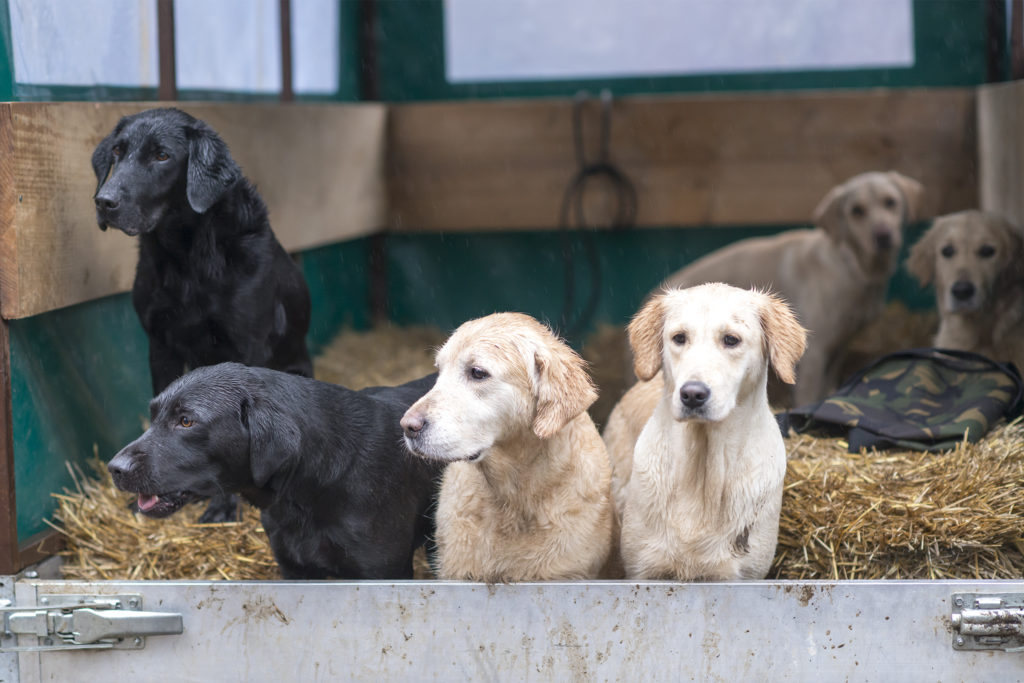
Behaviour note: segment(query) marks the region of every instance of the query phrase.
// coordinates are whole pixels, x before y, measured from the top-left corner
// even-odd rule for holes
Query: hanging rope
[[[593,233],[597,226],[588,222],[584,212],[583,199],[588,181],[597,177],[604,177],[611,186],[616,202],[616,210],[610,227],[614,230],[628,229],[635,225],[637,209],[637,192],[632,182],[609,158],[610,136],[613,98],[609,90],[603,89],[600,94],[600,118],[598,156],[594,161],[588,160],[585,149],[583,117],[584,109],[592,99],[588,91],[579,91],[574,98],[572,113],[572,124],[577,170],[571,179],[563,196],[559,218],[564,269],[564,299],[560,328],[562,335],[570,341],[576,340],[590,324],[600,298],[602,281],[600,260]],[[574,319],[573,314],[576,307],[575,264],[570,231],[574,226],[581,231],[591,276],[590,292],[584,307]]]

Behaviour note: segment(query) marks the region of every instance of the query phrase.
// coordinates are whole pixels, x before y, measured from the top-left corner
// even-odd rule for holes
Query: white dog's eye
[[[955,254],[955,248],[951,245],[947,245],[942,248],[940,252],[943,257],[949,259],[947,258],[952,258]]]
[[[486,379],[491,375],[488,372],[478,367],[471,367],[468,373],[471,378],[478,381]]]
[[[883,201],[883,204],[887,209],[892,210],[896,208],[897,203],[896,199],[890,196],[886,196]]]
[[[982,245],[978,250],[977,254],[981,258],[991,258],[995,253],[995,248],[990,245]]]
[[[681,345],[686,344],[687,338],[685,333],[678,333],[672,337],[672,341],[677,345]]]
[[[736,346],[741,342],[740,338],[734,335],[726,334],[723,338],[723,344],[727,347],[731,348]]]
[[[856,218],[861,218],[865,216],[866,212],[863,206],[858,204],[853,206],[851,210],[851,215]]]

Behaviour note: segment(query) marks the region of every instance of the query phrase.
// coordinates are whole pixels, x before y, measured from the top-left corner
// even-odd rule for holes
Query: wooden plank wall
[[[138,103],[0,103],[0,314],[4,319],[19,318],[128,290],[134,277],[137,241],[117,231],[100,232],[96,224],[92,198],[97,184],[89,162],[94,146],[113,128],[119,117],[154,105]],[[272,226],[287,250],[297,250],[376,232],[385,226],[386,194],[384,184],[386,107],[374,104],[318,106],[265,104],[181,103],[180,107],[207,121],[226,140],[245,174],[257,185],[270,210]]]
[[[188,103],[181,106],[209,122],[227,140],[245,173],[257,183],[270,209],[273,227],[287,248],[297,250],[388,229],[398,231],[458,231],[556,228],[563,191],[575,170],[570,99],[374,105],[308,105]],[[613,103],[611,157],[637,184],[640,226],[803,224],[828,188],[853,174],[872,169],[897,169],[924,182],[926,216],[974,206],[978,203],[976,100],[974,89],[908,90],[628,98]],[[135,240],[113,231],[98,231],[91,198],[96,186],[89,162],[93,147],[121,116],[151,105],[136,103],[0,103],[0,315],[8,319],[31,315],[130,289],[135,267]],[[585,137],[591,151],[597,140],[596,106],[587,109]],[[587,195],[600,206],[609,196],[597,190]]]
[[[1003,84],[982,86],[978,91],[977,114],[979,129],[979,181],[980,207],[984,210],[1000,213],[1020,227],[1024,227],[1024,128],[1024,80]]]
[[[640,97],[617,100],[613,106],[611,157],[634,179],[639,197],[640,226],[793,224],[806,222],[820,197],[839,181],[862,171],[896,169],[920,180],[927,186],[924,207],[927,216],[977,205],[975,90],[967,88],[700,96]],[[391,229],[405,231],[540,229],[555,227],[563,192],[575,169],[570,100],[542,100],[393,104],[390,117],[388,181]],[[585,125],[586,138],[593,148],[597,137],[595,116],[588,116]]]

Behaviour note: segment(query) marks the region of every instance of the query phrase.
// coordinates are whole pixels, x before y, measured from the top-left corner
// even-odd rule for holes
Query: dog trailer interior
[[[225,88],[173,75],[191,49],[186,37],[192,2],[159,0],[139,10],[138,30],[153,38],[157,78],[120,85],[62,80],[30,56],[42,33],[60,36],[61,20],[33,10],[61,4],[0,1],[0,282],[0,681],[83,680],[157,675],[170,680],[333,680],[337,679],[710,680],[1013,680],[1024,678],[1024,580],[772,580],[731,583],[604,581],[489,585],[460,582],[61,580],[53,494],[75,485],[66,462],[85,469],[96,456],[105,460],[143,430],[150,396],[146,340],[129,302],[137,249],[130,237],[96,229],[90,152],[118,118],[168,99],[216,128],[267,202],[276,235],[301,263],[314,303],[309,345],[319,350],[342,328],[363,329],[379,321],[453,329],[464,319],[502,309],[579,322],[576,342],[600,323],[623,325],[652,286],[677,266],[736,239],[806,224],[815,203],[834,182],[864,170],[897,168],[926,185],[925,217],[979,206],[1024,223],[1024,83],[1005,81],[1008,6],[1021,3],[908,0],[902,3],[913,31],[909,64],[689,75],[539,78],[479,76],[450,52],[467,0],[267,2],[233,11],[270,21],[276,84]],[[636,193],[613,183],[588,193],[586,214],[608,218],[598,228],[582,230],[560,218],[566,185],[578,169],[577,140],[600,147],[600,104],[582,107],[576,91],[605,85],[613,90],[607,151]],[[302,25],[328,23],[336,64],[325,88],[304,91]],[[930,296],[900,271],[890,293],[911,308],[928,308]],[[115,42],[113,14],[132,3],[91,3],[98,35]],[[208,19],[231,27],[231,4],[226,5]],[[628,227],[614,220],[635,201]],[[566,254],[578,265],[566,279]],[[269,50],[252,38],[256,56]]]

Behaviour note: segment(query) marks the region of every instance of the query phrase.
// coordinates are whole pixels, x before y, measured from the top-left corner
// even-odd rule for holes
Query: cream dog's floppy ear
[[[925,234],[914,244],[909,253],[906,265],[907,270],[919,281],[922,286],[926,286],[931,283],[935,275],[936,248],[939,235],[950,217],[939,217]]]
[[[845,220],[842,215],[842,200],[848,191],[847,183],[843,183],[832,188],[822,199],[816,207],[812,215],[813,224],[824,229],[833,239],[840,240],[844,238],[845,232]]]
[[[805,351],[807,332],[800,324],[788,304],[779,297],[766,293],[761,308],[760,317],[770,363],[778,377],[785,383],[794,384],[796,380],[795,373],[797,364]]]
[[[909,223],[915,221],[919,215],[920,211],[920,204],[923,192],[923,185],[919,182],[911,178],[894,171],[888,171],[886,175],[899,189],[905,200],[905,209],[904,222]]]
[[[654,297],[644,305],[631,321],[628,327],[628,337],[634,356],[634,371],[638,378],[645,381],[652,379],[662,367],[662,340],[664,320],[664,294]]]
[[[597,392],[586,370],[584,360],[564,343],[552,337],[543,344],[534,354],[537,407],[533,422],[533,431],[540,438],[549,438],[553,436],[572,420],[585,411],[597,398]]]

